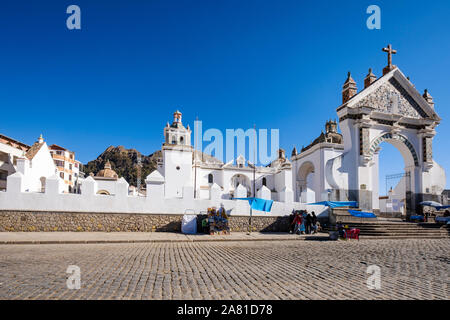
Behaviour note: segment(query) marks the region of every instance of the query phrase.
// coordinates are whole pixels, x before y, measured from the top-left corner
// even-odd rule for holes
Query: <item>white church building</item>
[[[364,89],[358,92],[355,82],[349,73],[342,90],[342,104],[336,109],[342,134],[338,132],[338,122],[329,120],[325,125],[325,131],[313,142],[299,151],[294,148],[290,160],[286,158],[284,151],[280,149],[278,157],[270,166],[253,168],[241,155],[234,161],[223,163],[219,160],[194,151],[190,143],[191,129],[182,125],[180,111],[175,112],[172,125],[167,124],[164,130],[163,158],[158,171],[165,180],[165,197],[181,197],[184,187],[189,186],[196,198],[208,198],[214,185],[219,188],[222,199],[233,199],[238,185],[245,187],[247,196],[253,196],[255,187],[257,197],[287,203],[293,202],[302,204],[325,200],[336,201],[357,201],[361,209],[380,214],[379,175],[379,161],[380,143],[387,142],[399,150],[404,160],[404,176],[394,191],[400,194],[392,196],[401,199],[407,213],[420,211],[419,202],[426,200],[438,200],[447,183],[444,169],[432,159],[432,142],[436,133],[435,129],[441,120],[435,111],[433,99],[426,89],[422,95],[397,67],[392,64],[392,54],[396,52],[390,46],[384,49],[388,54],[388,64],[383,70],[383,75],[377,79],[370,69],[364,81]]]
[[[183,124],[181,112],[177,111],[173,114],[173,121],[165,126],[161,158],[156,169],[146,177],[146,195],[130,194],[128,183],[112,171],[109,164],[98,176],[81,180],[81,194],[60,194],[61,183],[45,142],[40,140],[31,148],[28,156],[18,160],[18,173],[8,176],[7,192],[0,192],[0,209],[32,209],[63,211],[81,211],[139,213],[184,213],[187,209],[197,213],[204,212],[208,207],[222,204],[234,214],[249,215],[249,202],[232,198],[256,197],[275,201],[271,215],[288,215],[294,209],[310,209],[319,212],[325,208],[309,207],[305,204],[320,201],[357,201],[360,209],[380,214],[385,210],[386,201],[379,196],[379,163],[380,143],[387,142],[399,150],[404,160],[404,175],[401,181],[402,187],[396,187],[390,196],[403,204],[406,215],[422,211],[419,202],[426,200],[439,200],[446,184],[445,170],[433,160],[432,145],[440,119],[435,110],[433,99],[427,90],[421,95],[411,82],[392,62],[392,54],[396,52],[389,46],[384,49],[388,54],[388,64],[383,70],[383,75],[377,79],[370,69],[364,81],[364,88],[359,93],[355,82],[349,73],[342,90],[342,103],[336,110],[339,121],[326,121],[324,132],[309,145],[298,151],[294,148],[289,159],[281,148],[276,158],[270,165],[253,167],[242,155],[227,163],[194,149],[191,142],[191,128]],[[45,194],[29,196],[34,192],[40,192]],[[47,182],[41,178],[48,177]]]
[[[240,154],[235,160],[224,163],[218,159],[195,150],[191,144],[191,131],[189,126],[185,127],[182,122],[182,114],[176,110],[172,125],[167,124],[164,130],[165,141],[162,148],[163,157],[158,167],[159,177],[163,177],[165,182],[164,196],[171,198],[183,196],[183,188],[187,188],[188,192],[193,192],[193,197],[197,199],[209,199],[212,188],[218,188],[222,199],[230,199],[238,197],[236,193],[238,185],[246,189],[239,197],[252,197],[256,188],[256,197],[283,202],[293,202],[292,179],[292,167],[283,150],[279,150],[278,159],[266,167],[255,167]],[[152,175],[147,179],[152,179]]]
[[[7,191],[12,192],[14,191],[19,192],[45,192],[46,186],[46,180],[51,177],[56,178],[57,176],[57,170],[48,146],[41,135],[37,141],[20,157],[16,158],[16,172],[7,177]],[[63,185],[61,185],[60,192],[63,192]]]

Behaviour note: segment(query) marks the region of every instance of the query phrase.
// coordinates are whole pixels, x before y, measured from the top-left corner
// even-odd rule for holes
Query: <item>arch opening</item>
[[[110,195],[110,193],[106,190],[100,190],[96,193],[99,195]]]
[[[370,147],[370,155],[373,157],[374,154],[379,147],[380,143],[387,142],[394,146],[402,155],[405,161],[405,165],[409,167],[414,166],[419,166],[419,159],[416,151],[414,147],[410,141],[404,136],[399,134],[385,133],[372,140]]]
[[[299,202],[306,203],[316,202],[316,196],[314,179],[315,169],[313,163],[308,161],[303,163],[298,170],[296,185],[297,195]]]
[[[372,186],[373,198],[373,206],[374,212],[383,217],[394,217],[399,218],[405,216],[407,211],[411,209],[410,195],[412,189],[411,182],[411,178],[414,174],[414,170],[418,161],[414,148],[410,144],[398,139],[387,138],[377,143],[373,153],[373,183],[378,184]]]
[[[250,180],[247,176],[240,174],[235,174],[231,179],[231,186],[233,193],[239,185],[241,185],[247,189],[247,197],[250,197],[251,195],[251,184]]]

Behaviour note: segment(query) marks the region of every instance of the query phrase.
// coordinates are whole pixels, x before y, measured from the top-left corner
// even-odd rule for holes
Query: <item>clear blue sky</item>
[[[422,93],[426,87],[435,99],[436,110],[443,119],[434,142],[434,157],[450,173],[449,143],[450,127],[450,94],[449,85],[450,63],[450,1],[363,1],[236,0],[84,1],[2,1],[0,8],[1,65],[0,74],[1,132],[31,145],[41,132],[48,143],[55,143],[75,151],[78,159],[84,163],[95,158],[109,145],[122,145],[149,154],[160,148],[163,138],[162,129],[177,107],[183,112],[183,121],[192,125],[196,115],[203,121],[203,128],[251,128],[254,122],[260,128],[280,128],[280,145],[290,154],[292,147],[306,145],[319,135],[327,119],[336,117],[336,107],[341,103],[341,87],[350,69],[361,90],[369,66],[378,77],[386,63],[386,56],[380,49],[390,43],[399,51],[393,60]],[[381,155],[382,162],[380,176],[403,171],[403,160],[395,148],[385,147]],[[82,14],[82,30],[67,30],[66,25],[66,7],[72,4],[80,5]],[[368,30],[366,26],[366,8],[372,4],[380,5],[382,17],[381,30]]]

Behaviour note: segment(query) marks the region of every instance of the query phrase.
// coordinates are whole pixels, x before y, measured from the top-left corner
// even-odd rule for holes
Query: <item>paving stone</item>
[[[288,241],[130,243],[112,244],[73,244],[5,245],[0,249],[0,299],[237,299],[445,299],[450,299],[449,286],[450,244],[448,240],[417,239],[413,240],[369,240],[338,242]],[[78,265],[81,270],[81,290],[69,290],[66,286],[68,265]],[[378,265],[381,269],[381,290],[369,290],[366,283],[369,276],[366,268],[371,265]]]

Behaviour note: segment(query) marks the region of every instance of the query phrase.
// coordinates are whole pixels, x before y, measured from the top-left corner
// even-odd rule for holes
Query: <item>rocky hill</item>
[[[141,184],[145,185],[144,181],[146,176],[156,169],[157,165],[157,160],[163,156],[160,150],[159,150],[148,156],[143,155],[138,151],[134,149],[126,149],[122,146],[114,147],[115,146],[110,146],[94,160],[90,161],[83,166],[83,172],[88,176],[91,172],[97,174],[100,170],[104,168],[105,163],[109,160],[112,168],[120,177],[124,177],[130,185],[136,186],[138,155],[141,155]]]
[[[138,155],[141,155],[141,185],[145,186],[145,179],[152,171],[156,169],[158,160],[162,160],[162,152],[159,150],[148,156],[143,155],[138,151],[134,149],[126,149],[122,146],[114,147],[115,146],[110,146],[101,154],[96,159],[89,162],[85,165],[83,165],[82,171],[85,173],[86,177],[91,173],[96,174],[104,168],[105,163],[109,160],[111,164],[112,169],[117,173],[119,177],[124,177],[130,185],[136,186]],[[214,164],[222,164],[222,162],[216,158],[199,151],[195,151],[197,158],[203,162]]]

